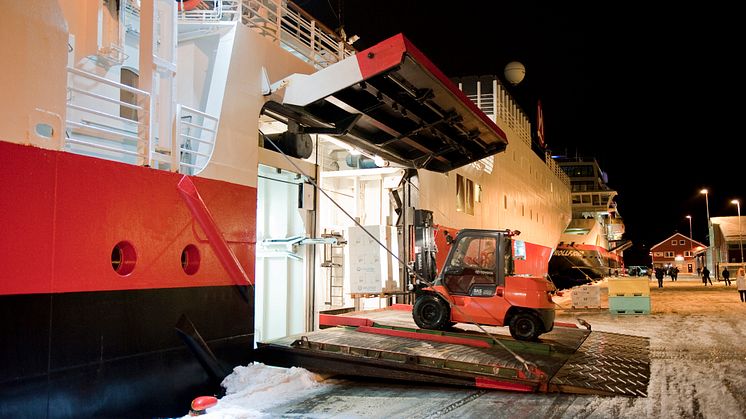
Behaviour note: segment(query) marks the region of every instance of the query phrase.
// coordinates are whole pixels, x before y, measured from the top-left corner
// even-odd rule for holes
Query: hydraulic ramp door
[[[328,134],[347,142],[364,152],[407,167],[442,172],[449,171],[506,150],[507,140],[505,133],[471,101],[417,49],[403,35],[399,34],[357,54],[310,75],[294,74],[273,85],[273,90],[282,96],[281,103],[274,101],[268,102],[264,110],[297,121],[302,132]]]

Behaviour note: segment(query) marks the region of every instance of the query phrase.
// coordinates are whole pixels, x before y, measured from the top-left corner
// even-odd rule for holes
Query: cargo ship
[[[568,178],[548,155],[531,150],[532,125],[496,79],[468,86],[455,84],[401,34],[359,51],[291,2],[222,0],[212,1],[133,0],[35,1],[4,4],[1,55],[6,59],[0,85],[4,94],[0,127],[0,210],[4,217],[0,271],[0,312],[4,321],[0,391],[1,417],[115,417],[183,415],[193,396],[220,392],[219,383],[232,367],[250,362],[256,342],[318,328],[318,313],[358,302],[407,299],[407,267],[416,257],[412,217],[414,207],[430,209],[439,231],[433,241],[446,253],[449,233],[462,228],[517,229],[530,257],[515,262],[518,273],[546,276],[548,260],[571,216]],[[373,276],[357,272],[365,258],[350,238],[358,226],[376,227],[397,257]],[[359,300],[370,288],[356,288],[363,279],[376,290],[372,299]]]
[[[624,273],[623,251],[632,245],[631,241],[624,239],[623,235],[625,231],[623,219],[620,214],[614,198],[619,194],[608,186],[608,176],[600,167],[596,159],[577,157],[563,157],[557,159],[558,164],[569,177],[572,187],[572,219],[563,233],[549,263],[550,276],[558,288],[569,288],[606,277]]]

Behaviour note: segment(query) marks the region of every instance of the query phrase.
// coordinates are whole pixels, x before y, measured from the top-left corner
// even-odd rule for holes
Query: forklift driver
[[[476,268],[488,270],[494,270],[496,265],[495,250],[495,241],[491,238],[486,238],[484,239],[480,239],[472,240],[464,257],[464,261],[466,264]]]

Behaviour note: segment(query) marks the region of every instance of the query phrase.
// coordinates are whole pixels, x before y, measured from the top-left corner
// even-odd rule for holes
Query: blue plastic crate
[[[637,296],[629,297],[609,296],[609,311],[615,314],[650,314],[651,308],[650,296]]]

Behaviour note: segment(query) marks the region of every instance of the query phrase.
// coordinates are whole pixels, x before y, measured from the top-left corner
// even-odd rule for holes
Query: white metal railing
[[[176,140],[171,151],[172,165],[172,170],[178,166],[178,172],[185,174],[195,175],[202,171],[210,160],[214,150],[218,124],[219,119],[211,115],[183,105],[177,105],[176,126]]]
[[[496,77],[490,81],[489,86],[484,86],[479,78],[475,80],[477,86],[469,86],[469,91],[476,91],[476,93],[465,95],[471,100],[486,114],[492,116],[495,121],[503,124],[511,129],[518,137],[521,141],[529,147],[532,145],[531,132],[531,124],[528,118],[525,114],[502,85]],[[570,179],[553,159],[549,153],[545,153],[543,160],[552,173],[562,182],[569,187],[570,185]],[[465,90],[462,82],[457,85],[461,90]]]
[[[495,116],[495,119],[499,119],[515,132],[520,139],[529,146],[531,145],[531,125],[528,119],[522,111],[511,98],[499,90],[497,95],[490,93],[466,95],[471,100],[486,114]]]
[[[141,165],[150,165],[150,105],[151,97],[149,93],[82,70],[68,67],[68,93],[65,135],[62,147],[72,152]],[[122,100],[122,92],[128,92],[130,100]],[[122,109],[126,109],[130,116],[122,116]]]
[[[242,22],[262,35],[271,39],[290,52],[320,69],[355,54],[354,48],[342,40],[332,31],[314,19],[292,2],[281,0],[243,0]]]
[[[569,189],[571,186],[570,177],[565,173],[556,161],[551,157],[551,153],[545,151],[545,156],[544,160],[546,164],[553,174],[563,182]]]

